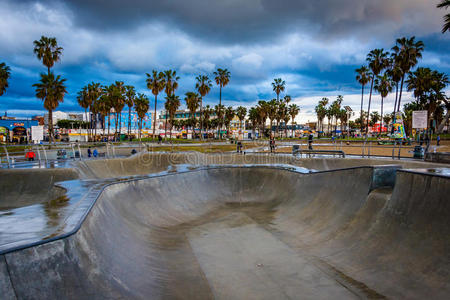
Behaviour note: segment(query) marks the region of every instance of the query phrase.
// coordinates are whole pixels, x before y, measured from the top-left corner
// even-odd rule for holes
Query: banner
[[[396,113],[395,119],[395,123],[393,125],[393,133],[391,137],[395,139],[401,139],[406,138],[405,130],[404,127],[403,123],[402,114],[400,113]]]

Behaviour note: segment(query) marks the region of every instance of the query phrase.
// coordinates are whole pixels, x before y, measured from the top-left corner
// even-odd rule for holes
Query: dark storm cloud
[[[313,0],[211,0],[207,1],[201,0],[108,0],[51,0],[66,5],[74,15],[74,19],[78,26],[95,29],[101,31],[128,29],[141,24],[157,22],[169,23],[183,31],[217,42],[248,42],[272,40],[279,35],[284,34],[288,31],[305,31],[325,36],[337,37],[344,35],[377,32],[384,34],[409,24],[417,23],[419,14],[429,18],[428,12],[433,8],[433,2],[420,0]],[[425,21],[419,20],[421,28],[435,25],[434,20]]]

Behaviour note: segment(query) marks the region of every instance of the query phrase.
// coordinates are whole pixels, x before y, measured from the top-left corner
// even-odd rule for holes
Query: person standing
[[[313,150],[312,144],[313,142],[313,135],[311,132],[308,137],[308,144],[309,150]]]
[[[93,156],[95,159],[98,155],[98,153],[97,149],[94,149],[93,152]]]
[[[437,140],[436,138],[437,142],[437,146],[440,146],[440,135],[437,135]]]
[[[89,158],[92,156],[92,152],[90,147],[88,147],[87,153]]]

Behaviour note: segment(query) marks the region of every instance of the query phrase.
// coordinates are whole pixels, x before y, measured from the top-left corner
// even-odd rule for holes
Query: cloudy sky
[[[76,93],[83,86],[93,81],[108,84],[120,79],[153,99],[145,84],[145,73],[153,70],[175,69],[181,78],[177,94],[183,96],[185,92],[194,90],[196,76],[200,74],[211,75],[216,68],[227,68],[231,73],[231,82],[223,91],[224,104],[250,106],[261,99],[268,100],[276,97],[270,85],[274,78],[282,77],[286,82],[287,92],[301,108],[300,121],[314,120],[313,108],[324,95],[332,100],[339,94],[344,95],[344,104],[359,110],[360,88],[355,80],[355,69],[363,64],[367,53],[374,48],[391,49],[397,37],[414,36],[425,42],[425,52],[419,64],[450,74],[450,34],[440,34],[444,10],[436,9],[437,0],[213,0],[206,1],[198,0],[48,0],[44,1],[12,0],[0,0],[0,62],[5,62],[11,67],[12,75],[7,93],[0,98],[0,114],[7,110],[9,115],[24,116],[42,113],[42,104],[35,96],[32,84],[38,81],[39,73],[46,70],[33,54],[33,41],[39,39],[41,35],[56,37],[64,52],[61,61],[53,70],[66,78],[69,92],[60,108],[64,111],[79,111],[76,101]],[[214,105],[218,103],[219,89],[215,86],[205,99],[207,104]],[[387,110],[394,105],[390,96],[387,100]],[[380,98],[376,95],[373,106],[379,107]]]

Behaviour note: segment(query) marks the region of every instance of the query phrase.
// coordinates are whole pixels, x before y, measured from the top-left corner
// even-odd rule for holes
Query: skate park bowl
[[[81,162],[72,169],[77,175],[66,173],[63,180],[80,178],[56,185],[66,190],[67,196],[82,199],[73,206],[79,212],[77,216],[58,214],[61,225],[55,224],[55,232],[38,241],[12,248],[0,248],[0,291],[3,299],[301,299],[346,299],[359,298],[448,299],[450,294],[450,180],[448,176],[422,169],[437,165],[392,161],[388,167],[383,160],[312,159],[277,161],[260,156],[198,156],[168,155],[155,157],[136,156],[128,159]],[[88,186],[85,191],[73,190],[78,181]],[[53,186],[52,182],[46,180],[43,189]]]

